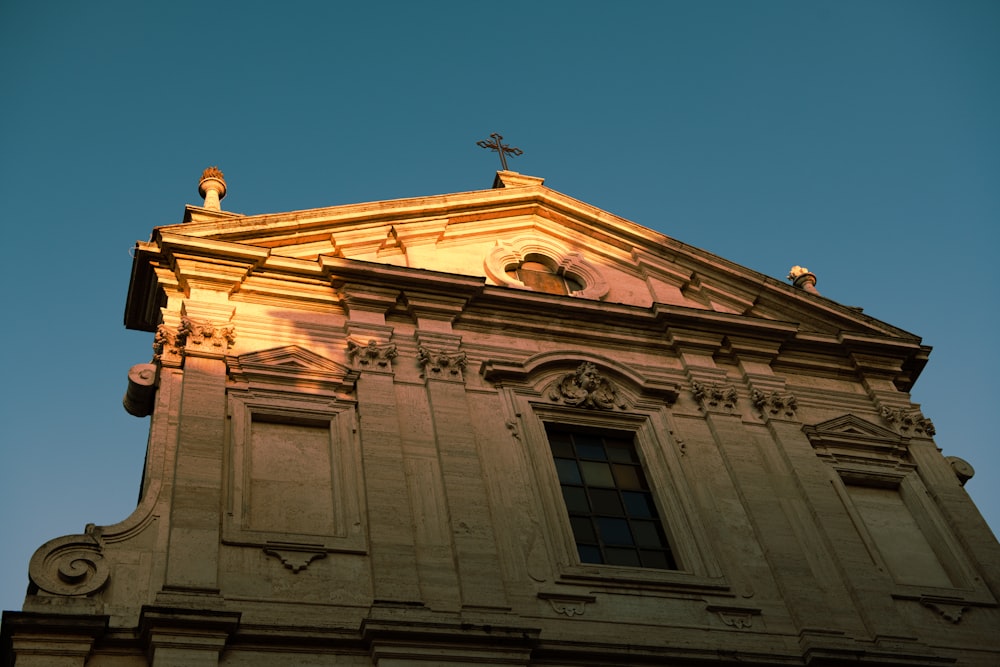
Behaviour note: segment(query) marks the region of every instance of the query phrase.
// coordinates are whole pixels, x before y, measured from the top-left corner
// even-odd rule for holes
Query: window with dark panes
[[[677,570],[677,565],[669,544],[631,434],[612,434],[570,430],[550,425],[546,429],[581,562]]]
[[[583,289],[583,285],[570,276],[559,274],[544,263],[536,261],[524,261],[519,265],[506,271],[508,275],[520,281],[527,287],[535,291],[544,292],[554,294],[567,295]]]

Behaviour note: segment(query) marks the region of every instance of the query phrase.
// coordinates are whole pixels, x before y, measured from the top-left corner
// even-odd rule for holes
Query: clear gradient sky
[[[824,295],[922,336],[935,350],[912,396],[935,425],[942,452],[968,459],[978,472],[966,487],[996,531],[1000,524],[1000,454],[995,426],[1000,262],[1000,3],[990,0],[682,1],[334,2],[93,2],[0,0],[0,208],[3,242],[2,415],[0,422],[0,609],[21,608],[31,553],[48,539],[123,520],[136,504],[148,425],[120,407],[128,368],[151,358],[152,334],[124,330],[122,316],[134,241],[148,238],[152,227],[180,222],[184,204],[199,203],[196,186],[202,169],[218,164],[229,183],[224,209],[250,214],[489,188],[499,161],[474,143],[496,131],[525,152],[509,166],[572,196],[778,279],[795,263],[811,268]]]

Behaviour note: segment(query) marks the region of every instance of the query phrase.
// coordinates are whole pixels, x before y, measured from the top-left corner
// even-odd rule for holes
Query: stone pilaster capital
[[[185,356],[196,356],[223,359],[228,352],[230,348],[235,342],[235,327],[231,323],[217,324],[207,320],[196,320],[186,316],[182,316],[180,325],[177,329],[176,336],[178,340],[183,340]]]
[[[922,414],[920,409],[895,407],[883,404],[879,406],[880,416],[900,435],[908,437],[933,437],[936,431],[932,422]]]
[[[797,398],[792,394],[775,390],[768,392],[752,387],[750,394],[751,401],[765,420],[775,419],[797,421]]]
[[[422,373],[425,379],[449,380],[463,382],[467,359],[466,353],[462,351],[449,352],[430,348],[420,344],[418,348],[417,360],[422,369]]]
[[[730,414],[735,409],[738,398],[738,394],[734,385],[730,384],[710,383],[704,383],[694,380],[692,384],[692,393],[703,411],[707,413]]]
[[[392,361],[397,355],[396,343],[379,344],[375,339],[370,339],[365,345],[352,339],[347,339],[347,355],[352,361],[358,370],[392,373]]]

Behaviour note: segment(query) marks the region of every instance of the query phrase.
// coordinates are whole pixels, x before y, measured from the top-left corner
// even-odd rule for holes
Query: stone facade
[[[973,473],[966,462],[939,454],[932,426],[908,394],[929,355],[919,338],[822,297],[804,268],[789,286],[545,188],[541,179],[500,171],[491,190],[256,216],[223,212],[224,175],[209,169],[199,185],[206,202],[137,246],[124,323],[152,334],[153,360],[131,371],[125,408],[152,421],[140,503],[127,520],[49,541],[31,559],[24,611],[3,614],[3,665],[40,666],[321,665],[399,667],[406,665],[1000,665],[1000,547],[961,486]]]

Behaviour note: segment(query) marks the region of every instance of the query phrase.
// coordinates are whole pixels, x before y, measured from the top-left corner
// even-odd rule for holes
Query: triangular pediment
[[[909,439],[899,435],[892,431],[851,414],[847,414],[818,424],[803,427],[803,430],[817,454],[837,462],[841,465],[861,465],[897,468],[909,466],[907,450]]]
[[[301,347],[293,345],[248,353],[227,360],[230,378],[235,382],[252,386],[293,387],[297,389],[310,389],[343,390],[352,387],[357,378],[356,371]]]
[[[844,332],[901,340],[916,348],[919,338],[841,304],[766,276],[543,186],[541,180],[501,171],[494,189],[435,196],[347,205],[275,214],[204,219],[158,228],[149,244],[139,244],[138,253],[190,253],[192,248],[227,261],[233,258],[249,267],[234,291],[270,290],[273,283],[289,273],[318,276],[315,288],[303,281],[288,289],[306,299],[323,300],[321,286],[334,270],[342,272],[345,261],[385,267],[395,277],[431,272],[469,278],[488,288],[536,291],[517,271],[525,262],[540,264],[566,286],[564,296],[644,308],[670,307],[792,324],[799,330],[836,336]],[[151,327],[148,321],[137,321],[137,326]]]

